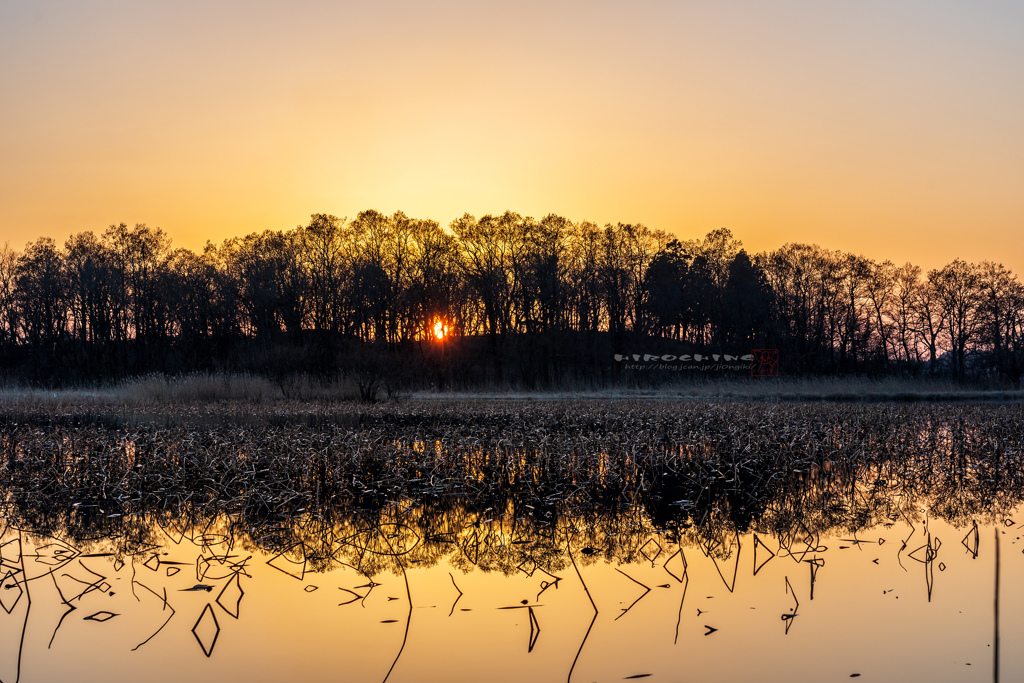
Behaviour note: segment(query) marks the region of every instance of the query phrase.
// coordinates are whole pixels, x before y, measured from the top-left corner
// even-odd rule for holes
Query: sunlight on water
[[[286,526],[242,529],[224,517],[186,528],[155,515],[119,537],[76,541],[7,527],[0,541],[4,577],[0,597],[0,681],[218,680],[227,677],[255,680],[450,681],[608,681],[643,677],[652,680],[836,680],[860,673],[865,680],[985,681],[993,676],[996,538],[1000,544],[1002,642],[1018,642],[1024,628],[1024,587],[1014,580],[1024,569],[1022,528],[1013,518],[959,529],[913,511],[885,524],[847,534],[820,536],[801,526],[786,534],[728,532],[713,541],[671,540],[674,535],[645,528],[626,534],[570,521],[545,538],[517,536],[513,519],[494,519],[428,536],[423,528],[349,520],[332,526],[308,517]],[[1000,664],[1007,681],[1024,671],[1024,654],[1004,647]]]

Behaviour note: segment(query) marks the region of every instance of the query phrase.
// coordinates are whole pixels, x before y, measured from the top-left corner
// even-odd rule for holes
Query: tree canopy
[[[539,220],[514,213],[459,217],[445,229],[435,221],[368,210],[351,220],[321,213],[294,229],[256,233],[208,244],[200,253],[174,247],[168,234],[145,225],[112,225],[101,234],[80,232],[61,245],[44,236],[18,252],[5,245],[0,252],[0,366],[8,379],[44,383],[103,381],[152,372],[249,371],[270,374],[348,372],[367,367],[390,368],[413,383],[490,382],[541,385],[577,380],[609,382],[621,376],[614,353],[695,349],[705,353],[745,354],[754,349],[778,349],[781,371],[793,375],[883,375],[997,378],[1018,387],[1024,371],[1024,290],[1014,274],[993,262],[969,263],[959,260],[930,271],[805,244],[787,244],[773,251],[749,255],[728,229],[718,229],[699,239],[681,240],[637,224],[594,225],[551,214]],[[439,321],[448,332],[443,340],[433,334]]]

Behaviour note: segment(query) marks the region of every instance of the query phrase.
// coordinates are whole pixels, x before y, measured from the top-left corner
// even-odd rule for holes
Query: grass
[[[840,466],[944,460],[975,463],[979,469],[1017,467],[1024,451],[1024,407],[1013,405],[845,404],[811,403],[776,405],[751,402],[633,401],[491,401],[479,404],[462,401],[406,402],[398,405],[320,404],[314,408],[297,404],[230,404],[164,413],[38,412],[27,406],[7,410],[0,420],[0,485],[17,495],[51,498],[53,506],[89,499],[127,506],[142,498],[186,500],[239,508],[293,509],[330,502],[353,506],[468,490],[491,492],[574,490],[584,502],[614,499],[626,504],[652,490],[663,490],[675,500],[705,500],[716,491],[750,500],[749,510],[775,477],[791,478],[792,472],[836,472]]]
[[[154,515],[195,522],[227,517],[252,532],[252,543],[283,548],[298,538],[309,548],[333,543],[319,534],[350,537],[378,527],[386,531],[363,539],[370,545],[399,532],[409,545],[423,541],[416,558],[440,557],[460,534],[489,542],[496,561],[507,562],[507,538],[535,538],[521,548],[544,552],[563,547],[569,535],[579,547],[614,548],[625,557],[636,552],[636,528],[710,548],[725,548],[728,535],[757,528],[782,537],[859,529],[903,518],[920,519],[922,510],[960,526],[1010,510],[1024,499],[1024,405],[702,401],[616,401],[440,400],[365,405],[357,403],[307,403],[272,401],[179,405],[170,411],[98,411],[86,404],[55,412],[27,403],[7,405],[0,419],[0,482],[7,521],[22,528],[86,538],[109,532],[132,538],[133,523]],[[389,567],[384,549],[376,548],[373,561]]]
[[[276,381],[258,375],[239,373],[198,373],[175,377],[157,374],[127,380],[111,386],[95,388],[43,389],[8,387],[0,389],[0,404],[34,406],[41,410],[56,407],[119,405],[130,406],[166,406],[223,402],[229,401],[257,404],[286,401],[321,402],[352,401],[361,398],[356,383],[343,378],[322,379],[307,375],[292,376]]]
[[[960,402],[987,401],[1010,402],[1024,401],[1024,392],[976,385],[961,385],[953,381],[938,379],[901,379],[895,378],[875,379],[853,378],[730,378],[671,382],[654,388],[603,388],[583,387],[576,391],[555,390],[530,392],[509,388],[502,391],[412,392],[410,398],[426,400],[440,398],[485,399],[582,400],[636,399],[770,401]]]
[[[388,394],[381,388],[376,393],[376,399],[421,401],[454,400],[620,400],[624,399],[762,401],[902,402],[1024,402],[1024,391],[977,385],[964,385],[941,379],[783,378],[725,378],[701,380],[683,379],[654,387],[597,387],[591,384],[577,384],[570,387],[539,391],[529,391],[514,387],[438,391],[424,390]],[[368,392],[357,378],[323,379],[308,375],[291,376],[276,381],[254,374],[207,374],[172,377],[156,374],[128,380],[107,387],[51,390],[16,387],[0,388],[0,405],[34,406],[43,411],[73,409],[77,406],[123,406],[127,408],[185,406],[229,402],[258,405],[273,403],[327,403],[364,401]]]

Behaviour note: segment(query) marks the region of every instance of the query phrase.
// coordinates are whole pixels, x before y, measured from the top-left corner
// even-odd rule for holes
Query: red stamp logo
[[[752,349],[753,360],[751,366],[751,372],[752,376],[763,377],[774,377],[779,375],[779,353],[777,349]]]

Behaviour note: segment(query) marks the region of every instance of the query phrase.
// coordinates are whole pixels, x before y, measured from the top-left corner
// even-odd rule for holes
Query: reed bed
[[[939,516],[959,524],[1018,505],[1024,490],[1024,407],[1012,405],[853,404],[632,401],[552,402],[520,401],[439,401],[365,406],[350,404],[195,404],[166,414],[126,409],[99,411],[88,405],[51,414],[15,404],[0,416],[0,487],[5,495],[6,517],[39,529],[61,526],[66,534],[88,536],[136,517],[164,513],[205,519],[222,514],[261,527],[292,518],[335,520],[352,517],[367,525],[401,518],[423,538],[444,538],[456,520],[511,519],[546,538],[565,523],[581,529],[635,524],[708,541],[739,530],[855,529],[900,517]]]
[[[338,376],[325,378],[307,374],[293,374],[274,379],[250,373],[192,373],[176,376],[155,373],[128,379],[112,385],[77,388],[49,389],[0,385],[0,405],[14,406],[20,409],[30,408],[40,412],[75,411],[89,405],[94,410],[108,410],[113,406],[128,410],[150,407],[175,407],[227,402],[252,405],[279,402],[322,402],[355,401],[360,399],[359,387],[353,378]]]

